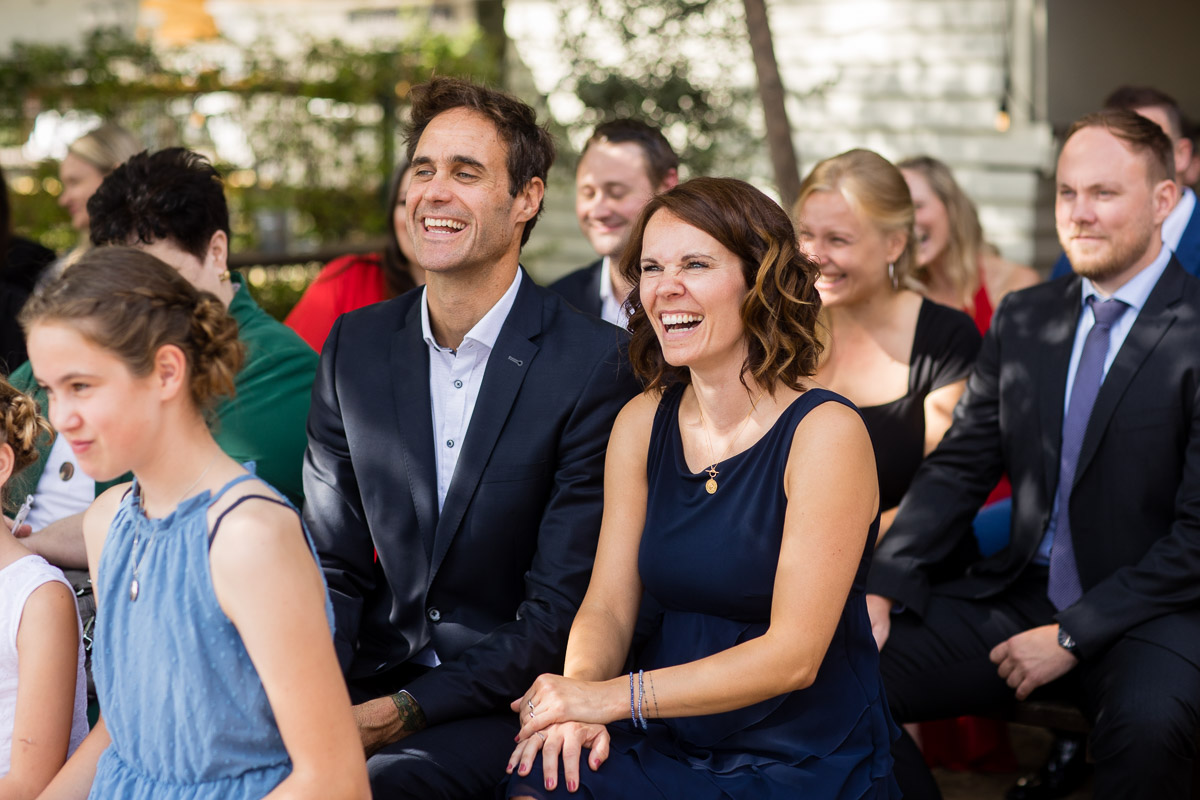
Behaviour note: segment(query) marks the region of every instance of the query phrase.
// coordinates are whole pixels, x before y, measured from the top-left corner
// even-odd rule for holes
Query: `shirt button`
[[[454,387],[457,388],[462,388],[463,384],[461,380],[456,379],[453,383]]]
[[[430,621],[435,623],[439,622],[441,618],[441,613],[436,607],[432,607],[427,610],[427,617]]]
[[[454,440],[451,439],[446,441],[446,445],[448,448],[452,448],[456,445],[455,444]]]

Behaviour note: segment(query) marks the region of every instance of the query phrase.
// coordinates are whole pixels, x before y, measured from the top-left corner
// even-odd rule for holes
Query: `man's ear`
[[[211,236],[205,256],[205,266],[213,268],[219,273],[227,269],[229,251],[228,244],[228,236],[224,231],[218,230]]]
[[[160,397],[164,400],[169,400],[178,396],[181,391],[187,392],[189,388],[188,369],[188,362],[184,352],[175,344],[166,344],[161,346],[155,354],[154,361],[154,378],[160,390]]]
[[[1173,179],[1164,179],[1154,186],[1152,195],[1153,207],[1153,218],[1156,226],[1160,226],[1175,206],[1180,196],[1180,187]]]
[[[541,178],[533,176],[514,198],[514,210],[516,214],[516,221],[523,223],[533,219],[539,211],[545,192],[545,185]]]
[[[662,193],[668,191],[678,185],[679,181],[678,170],[672,167],[668,172],[657,189],[656,193]]]

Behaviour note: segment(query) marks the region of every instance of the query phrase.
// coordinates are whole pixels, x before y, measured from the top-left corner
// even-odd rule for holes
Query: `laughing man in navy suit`
[[[625,332],[571,308],[557,295],[534,284],[517,260],[540,211],[554,144],[529,107],[513,97],[463,81],[442,78],[414,89],[408,153],[415,174],[407,198],[407,223],[428,282],[424,289],[344,315],[335,324],[323,351],[314,390],[304,475],[306,514],[320,556],[336,617],[335,644],[352,693],[376,798],[447,798],[488,796],[504,772],[518,724],[508,705],[541,673],[561,670],[567,634],[588,582],[600,525],[604,454],[615,415],[638,388],[622,358]]]

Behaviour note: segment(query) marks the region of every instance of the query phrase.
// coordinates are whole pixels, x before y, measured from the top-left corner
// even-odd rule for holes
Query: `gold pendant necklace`
[[[717,468],[718,462],[726,459],[747,425],[757,407],[757,402],[761,399],[762,391],[752,403],[750,410],[727,447],[724,456],[719,460],[715,458],[710,435],[704,418],[702,406],[697,395],[697,403],[701,424],[705,434],[710,456],[713,459],[709,467],[704,470],[710,476],[705,483],[705,491],[711,495],[715,494],[718,488],[716,477],[720,474]]]

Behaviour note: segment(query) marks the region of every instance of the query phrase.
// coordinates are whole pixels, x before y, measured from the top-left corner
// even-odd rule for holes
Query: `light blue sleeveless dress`
[[[231,481],[214,494],[206,491],[183,501],[166,518],[146,519],[141,508],[137,485],[124,497],[107,535],[99,567],[100,606],[95,627],[94,676],[102,714],[113,743],[101,755],[89,798],[132,800],[248,800],[262,798],[290,774],[291,764],[262,684],[239,635],[218,604],[210,576],[208,510],[230,488],[255,476],[245,475]],[[130,600],[133,564],[140,555],[138,600]],[[296,509],[274,489],[257,497]],[[138,554],[132,549],[139,517],[141,521]],[[326,599],[326,613],[332,629],[332,610]]]

